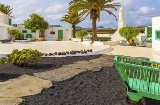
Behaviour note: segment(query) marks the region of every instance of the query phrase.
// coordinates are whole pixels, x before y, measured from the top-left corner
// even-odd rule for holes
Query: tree
[[[17,40],[24,40],[24,34],[22,34],[21,32],[17,34],[15,38]]]
[[[96,22],[98,20],[100,20],[100,12],[103,11],[107,12],[108,14],[113,15],[116,19],[116,16],[109,10],[106,9],[109,8],[117,10],[116,7],[121,5],[118,3],[110,3],[114,0],[73,0],[68,4],[70,5],[69,10],[73,10],[72,12],[73,14],[77,12],[83,15],[85,15],[85,19],[89,14],[90,16],[91,21],[92,19],[92,42],[93,44],[94,40],[97,40]]]
[[[78,14],[78,12],[72,14],[71,15],[72,11],[70,11],[63,17],[62,17],[61,21],[64,21],[72,25],[73,33],[73,38],[75,38],[76,25],[85,19],[81,18],[81,14]]]
[[[0,4],[0,11],[4,13],[5,14],[10,16],[12,12],[13,7],[12,9],[9,5]]]
[[[77,37],[81,37],[81,42],[83,42],[83,37],[87,35],[88,35],[88,34],[87,30],[79,30],[81,31],[77,31],[76,34]]]
[[[49,25],[47,21],[44,20],[44,17],[42,17],[39,15],[35,13],[34,13],[30,15],[30,19],[28,19],[24,21],[24,25],[26,29],[37,30],[39,30],[39,37],[44,37],[44,33],[47,28],[48,30]]]
[[[21,33],[19,30],[15,29],[10,29],[12,30],[8,30],[8,35],[9,33],[12,37],[12,42],[16,41],[15,40],[16,35],[22,34]]]
[[[135,40],[134,39],[138,34],[139,36],[140,30],[136,28],[131,26],[126,26],[128,27],[124,27],[120,29],[119,28],[119,32],[120,36],[125,37],[123,38],[127,38],[126,39],[129,43],[129,45],[134,46],[135,46]]]

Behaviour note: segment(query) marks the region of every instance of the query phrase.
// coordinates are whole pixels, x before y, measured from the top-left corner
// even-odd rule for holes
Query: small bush
[[[62,39],[59,38],[55,39],[55,41],[62,41],[60,40]]]
[[[0,58],[0,65],[3,65],[7,63],[4,59]]]
[[[66,51],[66,54],[69,54],[69,51]]]
[[[58,52],[58,55],[62,55],[62,53],[60,52]]]
[[[28,49],[23,49],[22,51],[18,51],[16,48],[15,50],[13,50],[11,54],[7,54],[6,60],[10,62],[11,62],[16,65],[20,65],[29,66],[29,65],[37,63],[41,61],[42,60],[41,57],[43,54],[40,52],[36,50]]]
[[[43,38],[39,38],[38,41],[47,41],[47,39]]]
[[[48,54],[46,53],[43,55],[48,56]]]
[[[34,42],[38,39],[35,38],[32,38],[28,41],[33,42]]]
[[[24,40],[24,34],[20,33],[18,33],[15,38],[15,40]]]
[[[53,54],[57,55],[59,53],[56,52]]]
[[[63,55],[66,55],[66,53],[64,52],[60,53]]]
[[[49,56],[53,55],[53,53],[49,53]]]

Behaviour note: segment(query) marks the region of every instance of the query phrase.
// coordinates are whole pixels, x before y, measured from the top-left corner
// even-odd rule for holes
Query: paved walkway
[[[155,61],[160,62],[160,52],[153,50],[155,49],[143,47],[129,46],[125,46],[115,45],[117,46],[112,46],[112,47],[114,50],[108,53],[105,54],[114,55],[122,55],[136,57],[145,57],[150,58],[151,61]]]
[[[48,88],[52,86],[52,82],[48,80],[44,80],[36,77],[25,75],[19,77],[18,78],[9,80],[5,82],[0,82],[0,105],[18,105],[18,103],[24,101],[20,98],[16,98],[19,97],[31,95],[34,95],[40,93],[43,88]]]
[[[47,79],[53,81],[62,81],[70,78],[80,73],[88,70],[97,71],[101,70],[103,67],[104,65],[105,67],[107,62],[109,64],[107,64],[108,67],[113,67],[113,61],[112,63],[114,56],[108,56],[103,56],[103,60],[102,57],[95,59],[87,61],[79,61],[69,65],[66,65],[60,68],[45,72],[38,73],[34,73],[34,75],[40,78]],[[107,58],[105,59],[104,57],[105,57]],[[108,62],[106,61],[108,60]],[[105,62],[106,62],[105,64],[104,62]]]

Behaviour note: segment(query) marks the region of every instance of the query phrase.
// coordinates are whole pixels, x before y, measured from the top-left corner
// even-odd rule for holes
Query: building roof
[[[1,27],[12,28],[13,26],[0,22],[0,25]]]
[[[12,17],[14,16],[11,16],[7,15],[0,11],[0,16],[5,16],[13,18]]]
[[[61,27],[63,26],[57,25],[49,25],[49,27]]]

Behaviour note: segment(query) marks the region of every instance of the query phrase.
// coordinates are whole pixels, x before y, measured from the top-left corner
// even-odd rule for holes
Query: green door
[[[63,39],[63,30],[58,30],[58,37],[59,39]]]

